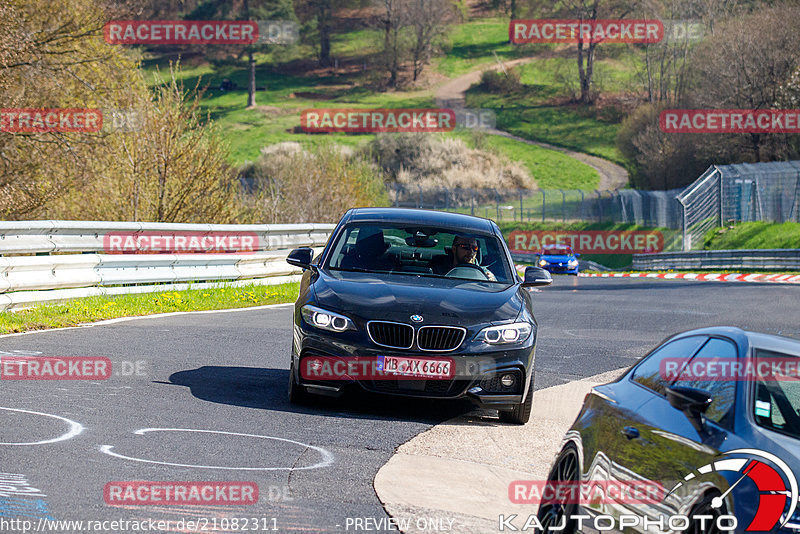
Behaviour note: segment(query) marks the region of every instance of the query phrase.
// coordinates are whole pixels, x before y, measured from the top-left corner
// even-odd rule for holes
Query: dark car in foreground
[[[549,273],[529,266],[523,280],[517,275],[508,249],[496,224],[490,220],[453,213],[397,208],[363,208],[349,210],[337,225],[322,253],[312,260],[311,248],[294,249],[286,261],[304,269],[294,316],[294,336],[290,366],[289,397],[292,402],[308,401],[308,394],[338,395],[355,386],[370,392],[400,396],[443,399],[468,398],[480,407],[498,410],[502,420],[523,425],[530,417],[534,379],[535,344],[538,332],[528,287],[552,283]]]
[[[800,342],[784,337],[748,332],[732,327],[713,327],[686,332],[667,339],[614,382],[594,388],[587,396],[576,420],[567,434],[546,483],[552,487],[563,486],[566,481],[577,481],[585,486],[609,484],[659,484],[665,491],[647,502],[631,502],[610,497],[588,501],[557,498],[540,506],[538,516],[543,528],[564,524],[563,532],[596,532],[592,521],[601,516],[614,517],[614,531],[622,531],[620,522],[624,516],[625,532],[799,532],[797,476],[800,472],[800,372]],[[672,519],[674,528],[646,528],[644,518],[653,521]],[[724,515],[735,516],[737,527],[727,530],[734,523]],[[581,529],[577,515],[587,514]]]
[[[563,245],[553,245],[543,247],[538,257],[537,265],[542,268],[552,273],[567,274],[577,275],[579,272],[579,263],[577,258],[581,255],[573,252],[570,246]]]

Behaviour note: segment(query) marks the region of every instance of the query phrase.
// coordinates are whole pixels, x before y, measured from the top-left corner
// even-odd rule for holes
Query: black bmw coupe
[[[527,267],[524,279],[520,279],[498,226],[490,220],[461,214],[399,208],[363,208],[349,210],[338,223],[322,253],[314,259],[312,248],[295,249],[286,261],[305,270],[295,308],[293,343],[288,394],[291,402],[306,402],[311,394],[337,396],[350,387],[360,387],[373,393],[441,399],[468,398],[481,408],[498,409],[502,421],[525,424],[531,415],[537,328],[528,287],[551,284],[550,274],[537,267]]]

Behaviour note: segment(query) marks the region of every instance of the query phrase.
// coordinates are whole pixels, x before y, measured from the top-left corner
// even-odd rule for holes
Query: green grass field
[[[624,160],[614,144],[620,123],[597,119],[592,109],[575,106],[550,106],[535,103],[541,98],[534,94],[535,89],[526,88],[522,91],[504,95],[482,93],[472,89],[467,96],[467,106],[471,108],[486,108],[496,110],[498,128],[527,139],[536,140],[594,155],[622,164]]]
[[[737,249],[800,249],[800,223],[788,222],[782,224],[762,222],[746,222],[736,224],[731,228],[726,227],[713,229],[707,233],[704,239],[704,249],[714,250]]]
[[[256,108],[246,109],[248,72],[243,61],[235,61],[196,64],[188,59],[182,63],[178,76],[188,90],[199,84],[206,87],[201,106],[202,112],[218,124],[230,149],[230,162],[235,165],[256,159],[264,146],[286,141],[295,141],[310,147],[326,140],[353,147],[372,140],[372,135],[326,134],[311,135],[298,131],[302,109],[327,107],[416,108],[434,107],[433,90],[377,92],[367,83],[377,75],[374,55],[380,50],[382,35],[379,30],[365,29],[334,35],[331,55],[349,64],[368,61],[369,70],[323,76],[305,75],[296,68],[287,72],[286,65],[313,58],[313,49],[307,45],[296,45],[258,54],[257,81]],[[523,109],[518,108],[558,94],[558,73],[574,62],[559,58],[539,60],[522,68],[522,81],[531,82],[540,79],[545,92],[520,95],[470,95],[469,106],[497,109],[499,126],[521,137],[536,139],[618,160],[614,143],[616,125],[604,123],[573,109],[560,107]],[[514,46],[508,42],[508,22],[502,19],[477,19],[453,27],[442,42],[446,55],[434,59],[427,69],[449,77],[454,77],[496,61],[495,55],[503,61],[550,49],[551,45]],[[596,170],[561,153],[498,136],[487,136],[485,146],[528,167],[540,188],[594,189],[600,180]],[[151,58],[142,63],[146,79],[153,80],[156,74],[162,80],[169,76],[169,64],[165,59]],[[238,86],[234,91],[221,91],[218,84],[227,78]],[[462,131],[448,134],[468,138]]]
[[[239,287],[223,287],[208,289],[192,289],[188,290],[75,299],[56,304],[44,304],[14,312],[0,312],[0,333],[10,333],[72,326],[114,318],[147,315],[170,312],[227,309],[257,306],[269,304],[292,302],[297,298],[299,287],[298,282],[271,286],[253,284]]]

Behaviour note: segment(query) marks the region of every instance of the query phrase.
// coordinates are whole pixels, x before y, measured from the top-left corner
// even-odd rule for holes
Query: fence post
[[[559,189],[562,195],[562,222],[566,222],[566,197],[565,192],[563,189]]]
[[[520,223],[524,222],[523,221],[524,212],[523,203],[523,191],[519,189],[519,196],[520,216]]]
[[[579,190],[581,196],[580,213],[580,218],[581,220],[585,220],[585,206],[584,204],[585,200],[585,196],[583,190]]]
[[[400,185],[399,183],[395,183],[395,207],[398,207],[399,205],[399,197]]]
[[[470,189],[471,201],[471,215],[475,216],[475,206],[474,189]]]
[[[595,192],[597,195],[598,217],[598,222],[602,222],[603,214],[602,200],[602,196],[600,191],[596,189]]]
[[[418,208],[422,208],[422,188],[420,184],[418,184]]]
[[[541,189],[542,197],[542,222],[546,221],[545,220],[546,208],[546,194],[544,189]]]
[[[499,207],[500,202],[500,198],[499,194],[496,189],[493,189],[494,193],[495,193],[496,207],[497,221],[501,221],[500,205]]]
[[[445,211],[449,211],[450,209],[450,198],[449,191],[447,188],[443,188],[445,196]]]

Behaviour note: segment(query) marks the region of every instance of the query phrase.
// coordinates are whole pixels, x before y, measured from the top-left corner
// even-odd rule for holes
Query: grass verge
[[[800,248],[800,223],[788,222],[782,224],[762,222],[744,222],[727,227],[711,229],[704,237],[704,249],[711,250],[746,249],[795,249]]]
[[[272,286],[251,284],[246,286],[199,289],[113,296],[102,296],[77,299],[55,304],[44,304],[15,312],[0,312],[0,334],[74,326],[114,318],[184,311],[214,310],[247,307],[290,302],[296,301],[299,290],[299,283],[288,283]]]

